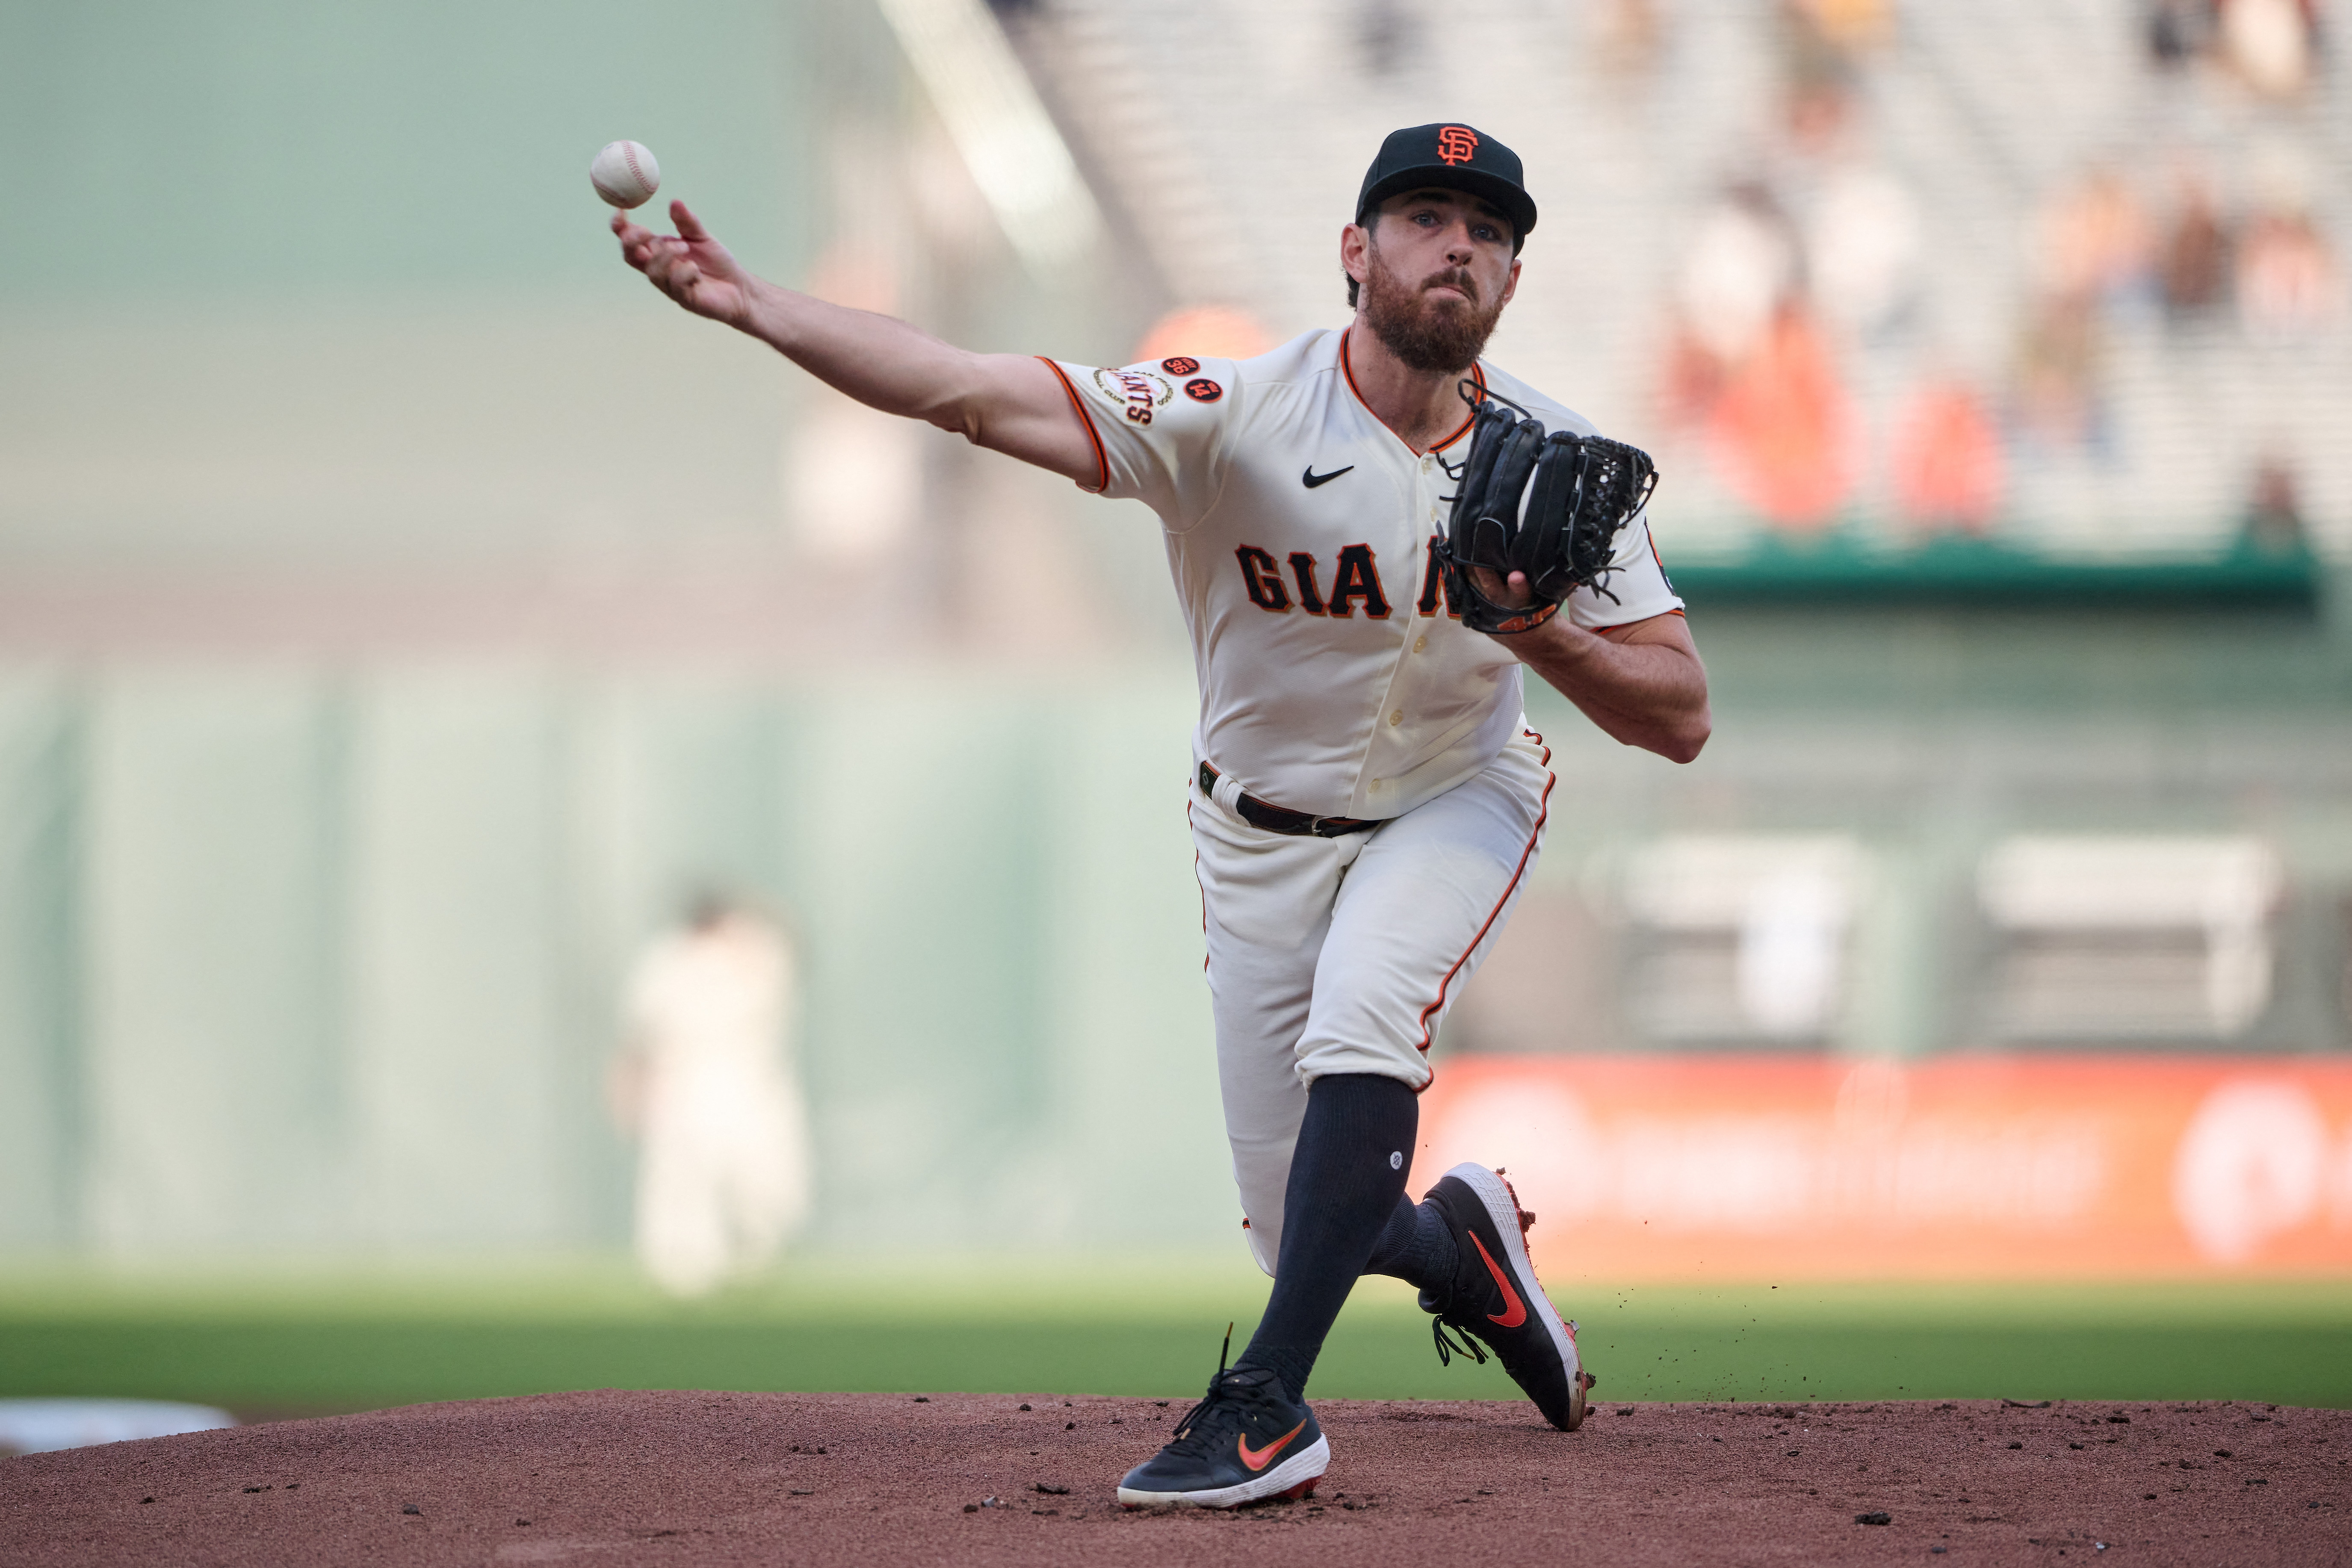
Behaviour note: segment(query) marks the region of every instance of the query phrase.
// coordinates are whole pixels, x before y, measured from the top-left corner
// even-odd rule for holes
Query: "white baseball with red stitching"
[[[625,209],[640,205],[657,191],[660,178],[658,164],[650,151],[639,142],[625,140],[609,143],[597,153],[591,165],[591,181],[602,199],[614,206]]]

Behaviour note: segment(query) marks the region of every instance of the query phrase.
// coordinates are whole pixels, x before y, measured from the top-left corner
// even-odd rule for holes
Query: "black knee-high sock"
[[[1458,1264],[1457,1250],[1448,1226],[1426,1205],[1417,1205],[1402,1194],[1369,1258],[1365,1272],[1399,1278],[1423,1289],[1445,1289],[1452,1281]]]
[[[1273,1369],[1293,1399],[1300,1397],[1325,1338],[1403,1194],[1417,1129],[1417,1103],[1412,1090],[1400,1080],[1378,1075],[1341,1075],[1319,1079],[1313,1084],[1287,1179],[1276,1279],[1265,1314],[1236,1366]]]

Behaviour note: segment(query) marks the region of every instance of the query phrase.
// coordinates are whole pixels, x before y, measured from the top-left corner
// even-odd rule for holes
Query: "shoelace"
[[[1167,1447],[1192,1457],[1205,1457],[1209,1447],[1207,1434],[1197,1426],[1198,1419],[1220,1403],[1223,1395],[1221,1386],[1226,1373],[1234,1325],[1229,1322],[1221,1351],[1218,1371],[1210,1383],[1206,1394],[1180,1419],[1174,1429],[1174,1435]]]
[[[1433,1336],[1442,1366],[1448,1366],[1454,1353],[1468,1354],[1476,1364],[1482,1364],[1489,1358],[1481,1345],[1465,1331],[1457,1331],[1458,1339],[1449,1339],[1445,1320],[1442,1317],[1432,1317]]]

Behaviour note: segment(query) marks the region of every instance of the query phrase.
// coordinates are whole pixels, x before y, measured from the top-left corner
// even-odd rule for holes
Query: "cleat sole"
[[[1297,1497],[1308,1494],[1329,1466],[1328,1438],[1318,1436],[1315,1444],[1263,1474],[1229,1487],[1175,1492],[1153,1492],[1120,1486],[1117,1500],[1127,1509],[1163,1509],[1191,1507],[1228,1510],[1281,1496]]]

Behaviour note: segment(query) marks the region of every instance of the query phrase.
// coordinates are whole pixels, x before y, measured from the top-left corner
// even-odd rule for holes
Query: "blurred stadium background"
[[[1181,808],[1192,672],[1150,517],[856,408],[720,330],[684,320],[617,262],[583,170],[599,144],[628,135],[755,270],[980,347],[1095,361],[1252,351],[1344,314],[1333,243],[1371,149],[1395,125],[1458,117],[1517,147],[1547,216],[1492,356],[1661,458],[1655,531],[1716,681],[1717,735],[1693,768],[1619,751],[1536,690],[1564,779],[1539,879],[1443,1040],[1425,1160],[1502,1148],[1531,1187],[1548,1276],[1657,1394],[1992,1392],[2352,1397],[2352,635],[2340,583],[2352,550],[2352,122],[2341,10],[2312,0],[880,0],[326,7],[215,1],[0,8],[0,111],[21,214],[0,264],[0,1330],[6,1393],[169,1393],[278,1408],[639,1379],[809,1386],[1185,1386],[1208,1319],[1260,1299],[1232,1231]],[[600,1100],[630,956],[708,887],[792,910],[805,943],[799,1055],[814,1116],[818,1206],[781,1270],[709,1304],[665,1306],[626,1270],[631,1156]],[[1370,1289],[1333,1392],[1463,1392],[1402,1361],[1415,1312]],[[937,1355],[832,1339],[883,1288],[929,1300]],[[2174,1372],[2179,1335],[2231,1346],[2213,1372]]]

